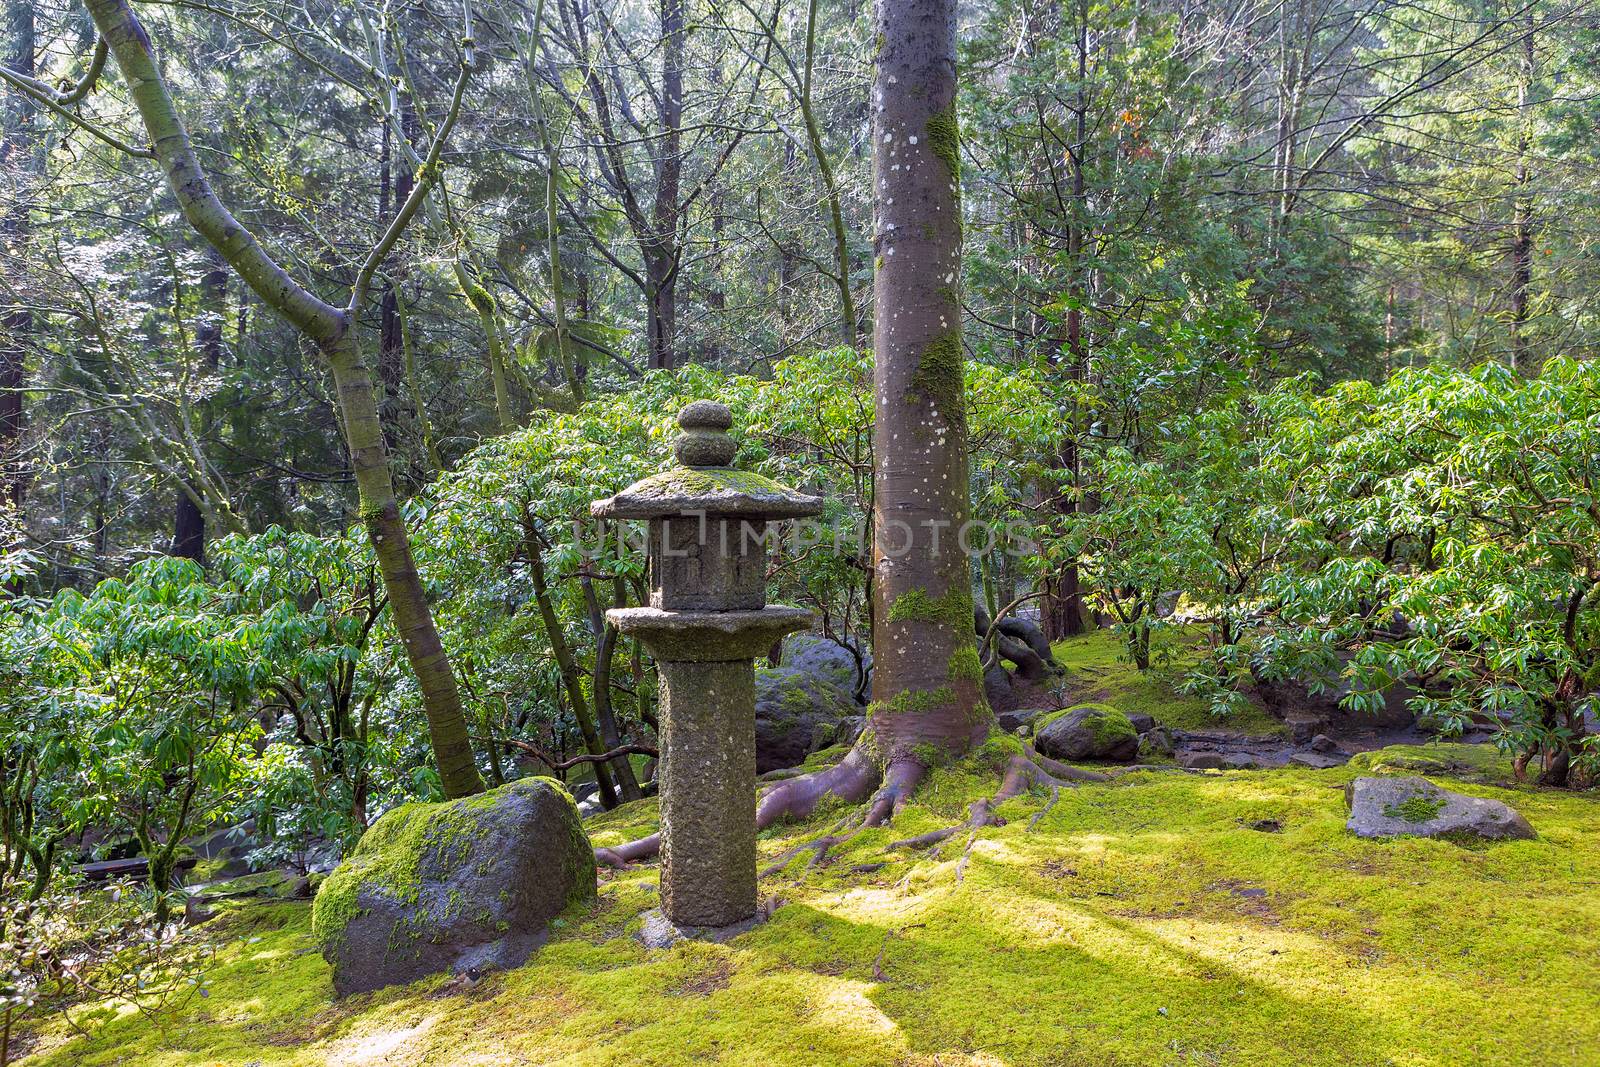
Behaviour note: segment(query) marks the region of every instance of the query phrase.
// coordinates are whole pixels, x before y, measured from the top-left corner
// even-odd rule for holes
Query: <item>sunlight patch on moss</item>
[[[410,1029],[393,1062],[463,1067],[523,1061],[565,1067],[635,1064],[914,1065],[969,1063],[1227,1063],[1279,1065],[1580,1063],[1600,1042],[1600,1020],[1583,1007],[1600,998],[1592,947],[1600,933],[1600,893],[1589,874],[1600,865],[1600,815],[1583,795],[1452,781],[1449,788],[1508,801],[1540,826],[1541,838],[1476,851],[1420,837],[1370,842],[1347,833],[1340,786],[1363,769],[1266,771],[1222,777],[1149,772],[1061,791],[1054,807],[1029,829],[1049,793],[1027,793],[1001,807],[1006,824],[981,831],[959,884],[954,880],[966,833],[929,853],[886,852],[888,842],[959,822],[974,799],[992,794],[1015,738],[990,738],[970,757],[938,768],[891,826],[862,832],[823,867],[766,880],[760,890],[785,901],[768,922],[729,943],[648,951],[633,937],[643,912],[659,904],[654,864],[605,875],[597,906],[563,926],[526,966],[460,991],[439,979],[335,1003],[302,903],[251,903],[188,934],[221,942],[209,998],[159,1022],[134,1014],[107,1023],[88,1040],[55,1029],[29,1067],[114,1065],[311,1067]],[[589,821],[598,838],[654,829],[655,802],[640,801]],[[761,862],[834,826],[837,811],[763,833]],[[1281,823],[1280,834],[1250,828],[1266,817]]]

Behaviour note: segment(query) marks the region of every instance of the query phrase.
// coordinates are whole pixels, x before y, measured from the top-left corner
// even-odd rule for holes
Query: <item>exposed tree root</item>
[[[924,923],[915,923],[896,929],[891,929],[886,931],[879,951],[872,964],[872,973],[875,981],[884,982],[889,980],[883,968],[888,946],[892,939],[908,930],[926,927]]]
[[[932,848],[965,830],[967,838],[956,868],[956,881],[961,882],[980,831],[985,827],[1005,825],[1006,820],[995,813],[997,807],[1036,785],[1048,785],[1052,791],[1051,799],[1043,810],[1048,811],[1057,801],[1062,785],[1070,787],[1075,783],[1054,777],[1034,760],[1043,758],[1030,751],[1030,755],[1012,757],[1008,762],[999,790],[993,796],[975,801],[970,805],[968,818],[962,823],[891,843],[888,847],[892,850],[918,850]],[[1042,815],[1042,811],[1029,822],[1030,831]],[[1074,772],[1081,776],[1090,772]],[[1095,776],[1100,780],[1108,780],[1103,776]]]
[[[594,849],[595,860],[599,864],[613,868],[623,868],[632,863],[651,858],[659,852],[661,834],[657,833],[619,846],[598,848]]]
[[[856,805],[871,799],[860,812],[836,823],[827,833],[795,845],[780,855],[759,874],[763,879],[784,870],[798,856],[810,852],[807,871],[824,864],[832,850],[851,841],[863,831],[886,824],[901,811],[929,770],[922,762],[911,759],[893,760],[882,773],[859,749],[853,749],[836,765],[773,784],[760,795],[756,811],[756,827],[761,830],[785,818],[802,819],[810,815],[820,801],[830,795]],[[959,824],[889,844],[889,850],[928,850],[964,830],[969,834],[956,874],[960,881],[978,834],[985,827],[1005,824],[993,809],[1036,785],[1049,786],[1052,795],[1044,808],[1030,819],[1029,830],[1059,801],[1060,789],[1084,782],[1110,782],[1114,776],[1071,767],[1044,756],[1028,746],[1024,755],[1013,757],[1007,764],[999,790],[991,797],[971,803],[968,818]],[[597,863],[618,869],[656,855],[660,847],[659,833],[618,846],[594,849]]]

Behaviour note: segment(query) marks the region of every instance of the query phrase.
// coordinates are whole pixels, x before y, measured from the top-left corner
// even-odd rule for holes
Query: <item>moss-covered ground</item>
[[[1053,643],[1051,652],[1064,668],[1067,681],[1061,684],[1061,707],[1093,701],[1112,705],[1127,714],[1146,713],[1168,727],[1189,731],[1233,731],[1254,736],[1277,736],[1286,732],[1282,723],[1253,703],[1223,719],[1213,716],[1209,702],[1177,691],[1185,675],[1200,661],[1204,642],[1204,632],[1197,628],[1170,628],[1157,631],[1152,640],[1153,666],[1144,672],[1137,669],[1127,654],[1123,640],[1108,628]]]
[[[302,903],[246,902],[188,935],[220,945],[206,997],[165,1018],[81,1007],[73,1016],[88,1038],[55,1021],[33,1035],[29,1067],[187,1067],[542,1064],[937,1065],[1559,1065],[1592,1067],[1600,1055],[1600,802],[1594,796],[1493,785],[1503,768],[1488,762],[1466,780],[1434,774],[1441,785],[1510,802],[1532,821],[1539,839],[1471,847],[1423,839],[1362,841],[1345,832],[1341,787],[1362,768],[1194,773],[1155,770],[1069,790],[1030,828],[1049,797],[1024,794],[1000,808],[1010,822],[979,834],[962,882],[955,875],[965,834],[933,856],[886,852],[887,842],[947,823],[996,785],[991,768],[970,761],[941,769],[892,827],[861,834],[829,867],[802,873],[803,859],[762,885],[783,902],[768,923],[731,942],[646,950],[632,935],[656,899],[653,865],[606,877],[596,907],[575,910],[526,967],[465,987],[442,978],[336,1002]],[[614,844],[655,827],[654,802],[644,801],[590,821],[596,844]],[[766,856],[833,825],[838,809],[762,835]],[[1451,762],[1455,745],[1420,751]]]

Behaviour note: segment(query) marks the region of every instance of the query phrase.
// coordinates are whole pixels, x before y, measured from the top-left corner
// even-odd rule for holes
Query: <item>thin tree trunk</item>
[[[378,375],[383,387],[383,399],[381,410],[384,415],[386,445],[393,451],[399,447],[399,423],[405,396],[405,348],[400,318],[398,289],[394,280],[386,276],[381,285],[378,302],[379,308]],[[394,136],[390,122],[383,123],[383,153],[380,171],[379,225],[392,216],[394,206],[405,201],[414,187],[414,176],[402,153],[397,167],[390,139]],[[402,97],[401,128],[414,138],[418,130],[418,121],[408,94]]]
[[[1530,367],[1530,349],[1529,324],[1533,257],[1533,199],[1531,190],[1532,174],[1529,160],[1532,148],[1532,124],[1529,104],[1535,68],[1533,17],[1530,11],[1523,37],[1518,87],[1519,126],[1513,216],[1512,274],[1511,289],[1512,314],[1510,327],[1512,368],[1526,372]]]
[[[393,293],[407,388],[417,417],[419,431],[432,474],[444,471],[444,465],[435,443],[417,368],[411,339],[408,310],[403,294],[396,288]]]
[[[24,410],[22,389],[26,383],[29,339],[33,331],[33,315],[26,307],[12,306],[0,316],[0,509],[8,504],[20,510],[25,494],[26,478],[21,457]],[[31,230],[32,184],[38,162],[32,127],[36,106],[22,93],[7,91],[0,120],[0,173],[12,175],[14,195],[0,211],[0,241],[19,262]],[[10,46],[6,51],[4,63],[17,73],[31,77],[35,72],[36,37],[33,0],[8,0],[6,7],[5,36]]]
[[[215,249],[207,247],[208,268],[200,285],[200,321],[196,331],[196,341],[201,357],[203,380],[208,390],[214,385],[214,380],[221,368],[224,340],[223,331],[227,310],[227,266]],[[180,489],[176,501],[171,555],[204,563],[207,532],[205,513],[190,494]],[[198,442],[202,450],[214,426],[213,399],[208,394],[197,406],[200,424]],[[204,454],[195,456],[196,464],[205,464]]]
[[[812,100],[812,87],[818,7],[818,0],[808,0],[805,64],[800,97],[800,104],[807,134],[807,140],[821,179],[835,254],[835,280],[840,296],[841,340],[846,346],[855,347],[859,341],[857,313],[851,287],[851,265],[838,185],[827,154]]]
[[[602,738],[583,691],[578,666],[554,609],[542,556],[541,541],[530,524],[525,530],[524,545],[536,602],[566,692],[588,752],[592,755],[601,755],[609,751]],[[617,805],[618,799],[608,764],[596,761],[594,769],[602,805],[609,810]]]
[[[650,239],[643,251],[648,285],[648,366],[652,369],[670,369],[676,364],[676,304],[679,257],[678,236],[682,160],[681,149],[681,130],[684,99],[685,19],[683,0],[660,0],[659,9],[662,38],[662,67],[659,100],[659,116],[662,133],[656,165],[656,183]]]
[[[554,345],[557,357],[576,404],[581,406],[585,401],[586,356],[580,355],[581,348],[571,342],[561,272],[561,261],[559,248],[558,201],[557,188],[560,176],[558,159],[553,143],[547,141],[546,199],[547,231],[547,254],[549,265],[554,327]]]
[[[1088,209],[1084,154],[1087,147],[1087,98],[1088,6],[1086,0],[1078,0],[1075,12],[1076,85],[1072,109],[1075,127],[1073,150],[1068,154],[1072,177],[1071,213],[1066,221],[1068,288],[1071,298],[1066,317],[1067,374],[1076,380],[1082,377],[1088,364],[1083,331],[1083,308],[1088,299],[1087,274],[1084,254]],[[1052,640],[1082,634],[1086,628],[1079,566],[1075,560],[1062,564],[1055,574],[1047,578],[1041,613],[1045,635]],[[1081,470],[1076,413],[1065,413],[1065,435],[1057,454],[1057,471],[1066,485],[1056,490],[1051,501],[1057,514],[1072,515],[1080,510],[1079,486]],[[1053,350],[1050,360],[1060,367],[1061,355]]]
[[[358,279],[348,308],[334,308],[294,281],[231,214],[212,191],[164,83],[149,38],[125,0],[86,0],[87,8],[115,58],[166,178],[187,221],[220,252],[255,293],[319,348],[331,369],[361,503],[360,513],[379,563],[398,633],[418,682],[443,791],[452,798],[482,790],[456,680],[442,645],[412,555],[395,496],[372,382],[352,323],[369,276]],[[435,144],[428,165],[437,171],[441,140]],[[462,80],[453,106],[458,112]]]

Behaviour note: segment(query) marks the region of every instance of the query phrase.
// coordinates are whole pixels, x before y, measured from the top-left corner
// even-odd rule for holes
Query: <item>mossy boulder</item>
[[[1498,800],[1465,796],[1439,787],[1421,777],[1359,777],[1346,786],[1346,801],[1350,811],[1346,829],[1363,838],[1410,836],[1431,837],[1473,837],[1487,839],[1532,839],[1536,834],[1523,815]]]
[[[787,638],[780,667],[756,670],[755,684],[756,750],[758,774],[801,764],[811,753],[833,745],[852,741],[861,728],[863,708],[855,702],[856,662],[849,650],[833,642],[806,633]]]
[[[1419,745],[1394,745],[1381,749],[1356,754],[1349,761],[1350,765],[1378,774],[1416,773],[1480,780],[1489,782],[1510,781],[1514,776],[1511,758],[1492,744],[1472,744],[1456,742]]]
[[[1090,703],[1062,710],[1034,723],[1034,745],[1044,755],[1063,761],[1085,761],[1130,762],[1137,758],[1139,751],[1139,735],[1126,715],[1117,709],[1106,704]]]
[[[595,863],[572,797],[552,778],[527,778],[477,796],[443,803],[404,805],[385,814],[365,834],[349,858],[326,879],[314,902],[313,931],[333,973],[334,988],[340,996],[408,982],[446,970],[472,975],[520,965],[544,937],[548,922],[568,907],[593,901],[596,893]]]

